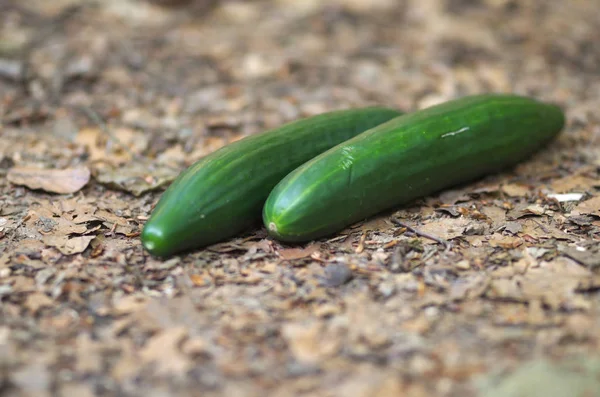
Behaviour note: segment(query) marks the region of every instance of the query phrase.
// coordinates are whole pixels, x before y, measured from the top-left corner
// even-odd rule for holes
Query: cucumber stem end
[[[270,222],[268,226],[269,230],[270,231],[276,233],[277,233],[277,226],[274,222]]]

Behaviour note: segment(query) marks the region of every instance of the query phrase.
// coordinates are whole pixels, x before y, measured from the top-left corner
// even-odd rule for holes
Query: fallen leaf
[[[559,251],[564,255],[572,259],[581,264],[590,268],[595,268],[600,267],[600,246],[596,243],[592,243],[587,246],[581,245],[563,247],[559,247]]]
[[[53,305],[54,301],[45,294],[40,292],[35,292],[28,295],[25,302],[27,309],[34,314],[43,308],[47,307],[51,307]]]
[[[575,240],[575,237],[568,234],[554,226],[550,224],[546,223],[542,223],[542,221],[538,221],[533,218],[530,218],[520,222],[522,228],[521,232],[524,236],[526,234],[537,239],[538,238],[545,238],[543,239],[553,238],[561,240]]]
[[[462,236],[467,226],[472,223],[478,223],[464,217],[454,218],[443,218],[433,221],[422,226],[415,227],[420,231],[434,236],[441,239],[450,240],[457,237]]]
[[[523,217],[533,215],[540,216],[545,214],[546,208],[542,206],[537,204],[532,204],[524,203],[517,206],[507,213],[507,218],[514,220]]]
[[[336,344],[330,344],[325,342],[323,338],[323,325],[319,322],[312,322],[307,324],[297,323],[291,323],[285,324],[282,328],[282,333],[283,337],[287,342],[292,353],[296,360],[307,365],[318,365],[322,359],[334,353],[340,347]]]
[[[388,217],[383,216],[379,216],[357,224],[352,225],[348,228],[351,230],[345,230],[340,233],[349,232],[356,232],[379,231],[383,231],[388,230],[393,227],[393,224],[390,222]]]
[[[143,152],[148,146],[148,135],[144,132],[127,128],[117,128],[110,134],[98,128],[83,128],[77,134],[75,140],[76,143],[85,147],[89,155],[90,162],[104,161],[113,164],[122,164],[132,160],[132,154],[138,154]]]
[[[482,296],[489,286],[491,281],[489,275],[482,273],[477,274],[477,273],[457,280],[453,283],[450,292],[450,300],[456,301],[466,299],[473,299]]]
[[[510,221],[512,222],[507,222],[504,228],[505,231],[514,235],[517,234],[522,231],[523,227],[520,223],[515,221]]]
[[[459,202],[464,202],[469,200],[472,198],[463,190],[447,190],[442,192],[439,196],[439,200],[444,204],[449,205],[454,205]]]
[[[506,210],[496,206],[490,206],[482,208],[481,212],[489,218],[492,222],[492,229],[496,229],[503,225],[506,219]]]
[[[190,338],[184,341],[181,349],[184,354],[192,356],[196,356],[209,354],[211,349],[210,350],[211,344],[201,337],[197,336],[196,337]]]
[[[67,255],[71,255],[83,252],[88,247],[90,243],[96,236],[93,235],[89,236],[82,236],[70,238],[64,235],[48,235],[43,237],[43,241],[46,245],[54,247],[58,249],[62,254]]]
[[[413,393],[414,388],[407,394],[406,387],[400,377],[397,376],[384,370],[380,371],[371,369],[361,371],[349,377],[336,386],[336,396],[369,397],[393,397],[409,395],[414,396],[424,396],[425,394],[418,393]]]
[[[167,166],[154,164],[153,162],[139,160],[120,167],[116,167],[108,164],[99,165],[95,170],[94,176],[97,181],[110,187],[125,191],[131,193],[135,196],[140,196],[144,193],[164,187],[171,183],[179,175],[179,170]]]
[[[320,244],[311,244],[304,248],[298,248],[282,249],[277,252],[280,257],[285,260],[292,260],[305,258],[310,256],[320,248]]]
[[[585,214],[592,215],[600,217],[600,196],[596,196],[577,205],[574,210],[581,214]]]
[[[566,193],[571,192],[576,189],[578,189],[581,191],[585,191],[590,190],[591,187],[598,184],[598,181],[592,178],[587,177],[579,175],[574,176],[570,176],[562,178],[555,180],[550,183],[549,188],[555,193]]]
[[[84,187],[90,181],[90,170],[86,167],[82,167],[62,169],[41,169],[25,167],[16,167],[9,170],[7,177],[8,181],[17,185],[22,185],[34,190],[39,189],[52,193],[65,194],[75,193]]]
[[[514,272],[508,272],[499,278],[494,278],[491,283],[491,287],[486,291],[486,296],[491,299],[509,300],[523,302],[529,302],[533,300],[539,300],[554,310],[561,308],[566,309],[578,309],[585,308],[585,303],[581,303],[581,298],[574,293],[580,286],[581,282],[589,279],[592,273],[569,258],[559,257],[551,261],[528,267],[524,274],[514,274]]]
[[[155,364],[158,375],[184,375],[191,367],[192,363],[188,357],[180,352],[180,344],[188,337],[188,332],[186,326],[180,326],[165,330],[152,337],[140,352],[140,356],[144,362]]]
[[[84,373],[88,373],[99,372],[102,368],[101,348],[102,344],[95,341],[92,338],[88,333],[82,333],[77,336],[76,343],[78,353],[77,357],[76,366],[77,370]]]
[[[506,194],[511,197],[521,197],[525,196],[529,193],[530,189],[529,187],[517,184],[506,184],[501,187],[502,192]]]
[[[489,238],[489,242],[490,246],[495,247],[499,247],[509,249],[515,248],[523,244],[523,241],[519,237],[509,236],[504,236],[500,234],[496,233]]]

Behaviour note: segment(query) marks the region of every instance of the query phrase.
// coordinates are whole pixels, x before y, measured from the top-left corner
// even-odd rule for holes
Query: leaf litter
[[[0,390],[17,395],[219,395],[441,396],[534,395],[547,386],[546,394],[595,390],[592,377],[600,332],[598,243],[600,239],[598,101],[588,95],[597,85],[598,51],[572,52],[600,35],[594,12],[586,2],[549,2],[543,10],[485,0],[475,8],[459,2],[409,1],[401,8],[391,1],[336,0],[334,5],[297,1],[211,2],[126,1],[89,8],[81,2],[30,2],[1,11],[0,17],[12,21],[0,39],[0,65],[28,73],[0,79],[0,370]],[[220,244],[163,261],[150,257],[140,246],[139,234],[162,190],[188,165],[224,144],[304,116],[338,108],[383,104],[409,110],[467,93],[508,90],[531,93],[565,106],[569,122],[565,134],[533,158],[511,170],[439,193],[352,226],[330,238],[299,245],[281,244],[258,228]],[[500,18],[514,37],[491,34]],[[535,51],[541,62],[523,62]]]

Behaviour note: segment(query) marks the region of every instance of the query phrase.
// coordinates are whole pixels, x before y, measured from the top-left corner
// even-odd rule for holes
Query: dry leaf
[[[95,169],[95,177],[98,182],[131,193],[137,197],[147,192],[164,187],[173,181],[179,175],[179,170],[175,169],[149,161],[138,160],[138,161],[127,164],[121,167],[117,167],[106,164],[100,165]]]
[[[16,167],[8,171],[7,178],[12,184],[23,185],[33,190],[41,189],[47,192],[62,194],[68,194],[76,192],[83,188],[90,181],[90,170],[86,167],[69,168],[61,170],[57,169],[52,169],[22,168]]]
[[[445,240],[450,240],[457,237],[462,236],[467,226],[472,223],[478,223],[463,217],[458,218],[443,218],[435,220],[422,226],[418,226],[417,229],[422,232],[426,233]]]
[[[46,307],[50,307],[53,305],[54,301],[45,294],[40,292],[35,292],[28,295],[25,302],[25,306],[33,313],[37,313],[41,309]]]
[[[489,286],[491,281],[489,275],[483,273],[479,273],[460,279],[453,283],[450,292],[450,299],[453,300],[473,299],[482,296]]]
[[[75,142],[85,147],[89,154],[89,158],[91,162],[104,161],[113,164],[121,164],[132,160],[132,154],[138,154],[143,152],[148,146],[148,135],[144,132],[127,128],[118,128],[113,130],[111,135],[98,128],[85,128],[78,131]]]
[[[336,389],[334,396],[371,397],[392,397],[407,396],[424,397],[420,394],[410,393],[406,393],[406,388],[401,379],[401,377],[397,376],[392,372],[388,372],[384,370],[369,369],[368,371],[364,370],[340,382]]]
[[[481,212],[489,218],[492,222],[492,228],[497,229],[505,223],[506,217],[506,210],[495,206],[490,206],[482,208]]]
[[[491,288],[487,290],[487,297],[497,299],[506,299],[523,302],[528,302],[534,300],[540,300],[555,310],[561,308],[567,309],[582,308],[583,303],[574,293],[579,287],[581,282],[590,277],[591,272],[581,267],[571,259],[560,257],[549,262],[543,262],[538,266],[530,266],[523,275],[516,275],[512,272],[507,273],[505,277],[492,280]]]
[[[565,193],[570,192],[576,189],[580,191],[588,191],[594,186],[598,184],[598,181],[592,178],[587,177],[579,175],[574,176],[570,176],[562,178],[552,181],[549,187],[553,192],[558,193]]]
[[[525,196],[529,193],[530,189],[529,187],[521,185],[515,184],[506,184],[501,187],[502,192],[506,194],[511,197],[521,197]]]
[[[507,249],[512,249],[517,247],[523,244],[522,238],[517,237],[509,236],[504,236],[500,234],[496,233],[489,238],[489,242],[490,246],[495,247],[499,247]]]
[[[304,248],[296,248],[282,249],[277,252],[280,257],[285,260],[292,260],[305,258],[311,256],[315,252],[319,250],[321,244],[311,244]]]
[[[545,214],[546,208],[543,206],[536,204],[532,204],[524,203],[517,206],[507,213],[507,218],[512,220],[527,216],[533,215],[540,216]]]
[[[590,268],[595,268],[600,267],[600,245],[596,243],[592,243],[587,246],[581,245],[564,247],[560,247],[559,250],[566,256],[576,261],[581,264]]]
[[[514,235],[517,234],[522,231],[523,228],[520,222],[512,221],[511,222],[507,222],[504,227],[505,231]]]
[[[64,235],[48,235],[43,237],[43,242],[49,246],[57,248],[62,254],[67,255],[71,255],[83,252],[88,247],[90,243],[95,237],[94,235],[88,236],[82,236],[70,238]]]
[[[596,216],[600,217],[600,195],[592,198],[581,203],[575,207],[575,211],[581,214],[587,214]]]
[[[543,223],[534,219],[524,219],[526,220],[519,222],[522,227],[521,234],[526,234],[537,239],[540,238],[553,238],[561,240],[572,240],[576,239],[575,237],[570,235],[550,224]]]
[[[321,359],[335,352],[338,346],[334,344],[330,345],[323,342],[323,327],[321,323],[317,322],[313,322],[308,324],[289,323],[283,326],[282,333],[289,346],[294,357],[300,362],[311,365],[317,365]]]
[[[180,326],[164,330],[154,337],[153,336],[140,353],[142,360],[156,365],[156,370],[159,375],[182,375],[190,369],[192,364],[188,357],[180,352],[179,345],[187,338],[188,332],[185,326]]]
[[[121,348],[119,360],[113,366],[111,370],[111,374],[117,381],[121,381],[132,378],[140,371],[139,358],[135,351],[135,347],[132,341],[125,339],[121,341]]]
[[[140,310],[148,305],[148,298],[142,295],[138,295],[134,294],[123,297],[114,303],[113,308],[113,315],[119,315],[128,314]]]
[[[76,343],[78,353],[78,358],[76,363],[76,367],[78,371],[86,374],[90,373],[99,372],[102,368],[101,348],[102,344],[94,341],[88,333],[83,333],[77,336]]]

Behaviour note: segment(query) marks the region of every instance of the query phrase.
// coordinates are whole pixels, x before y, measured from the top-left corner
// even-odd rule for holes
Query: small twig
[[[446,248],[450,248],[450,243],[447,241],[438,237],[421,231],[401,221],[396,218],[391,218],[392,223],[393,223],[397,226],[404,227],[418,236],[426,238],[436,242],[442,245]]]
[[[532,219],[534,223],[535,223],[541,228],[543,232],[548,233],[550,233],[550,231],[542,224],[536,220],[534,219]]]

